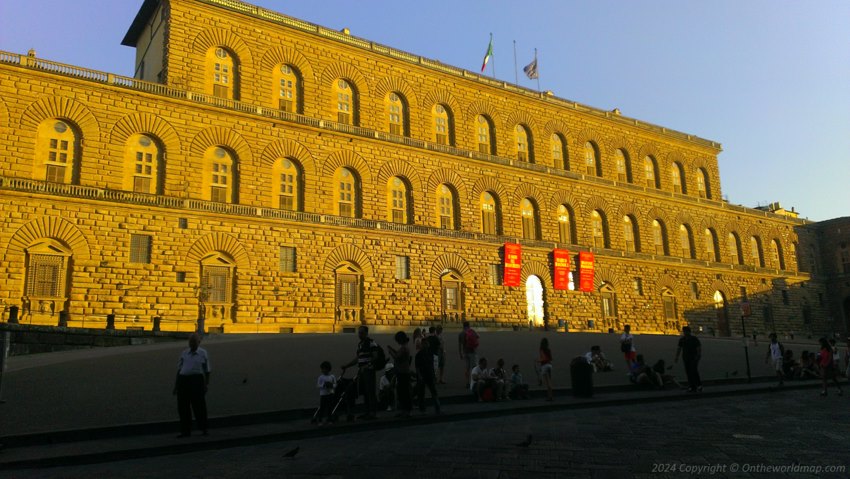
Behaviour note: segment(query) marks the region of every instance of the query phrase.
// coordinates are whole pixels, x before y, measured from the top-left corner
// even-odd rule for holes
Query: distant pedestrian
[[[376,391],[376,369],[381,369],[386,365],[381,364],[376,368],[376,364],[383,355],[383,351],[377,343],[368,336],[368,326],[360,326],[358,329],[358,343],[356,353],[356,357],[348,363],[342,366],[343,374],[347,368],[356,365],[358,366],[358,373],[357,378],[359,391],[364,397],[364,401],[366,409],[365,413],[358,417],[360,419],[371,420],[376,419],[377,402]]]
[[[438,353],[438,363],[437,376],[438,384],[445,384],[444,376],[445,362],[445,345],[444,340],[442,336],[443,328],[441,324],[436,327],[435,335],[439,342]]]
[[[679,340],[674,362],[678,362],[680,355],[682,356],[689,386],[687,392],[702,392],[702,385],[698,369],[698,365],[701,358],[701,344],[698,338],[692,335],[690,326],[686,326],[682,328],[683,335]]]
[[[538,361],[540,365],[540,372],[542,380],[547,392],[546,401],[553,401],[552,366],[552,354],[549,345],[548,339],[544,337],[541,340],[539,348],[539,356]]]
[[[334,396],[334,390],[336,386],[336,377],[331,372],[332,368],[331,363],[327,361],[323,361],[320,365],[321,374],[317,378],[317,387],[319,391],[320,405],[316,416],[315,421],[322,425],[332,420],[331,415],[334,406],[333,402]]]
[[[636,358],[637,352],[634,343],[634,338],[630,331],[630,325],[624,325],[624,332],[620,338],[620,349],[623,354],[627,364],[627,368],[629,368]]]
[[[470,383],[470,374],[472,369],[478,366],[477,349],[479,345],[479,335],[471,327],[469,321],[463,321],[463,328],[458,337],[458,347],[460,359],[464,361],[464,373],[466,383]]]
[[[180,419],[180,433],[177,437],[181,438],[190,436],[192,415],[193,411],[199,428],[204,436],[208,435],[207,410],[205,396],[208,389],[211,370],[209,356],[206,350],[200,347],[200,336],[196,333],[192,333],[188,339],[189,348],[184,350],[179,357],[175,384],[173,392],[178,398],[178,411]]]
[[[818,363],[823,386],[821,396],[827,396],[827,384],[830,379],[834,382],[838,390],[838,395],[841,396],[843,392],[837,378],[837,366],[833,358],[832,348],[827,339],[822,337],[820,340],[821,349],[818,355]]]
[[[398,346],[398,350],[388,345],[387,348],[390,354],[393,359],[396,378],[396,396],[398,404],[398,410],[397,417],[409,417],[412,409],[411,386],[411,374],[410,370],[411,360],[411,353],[408,347],[409,338],[404,331],[399,331],[393,336]]]
[[[770,341],[767,351],[765,361],[772,365],[778,379],[778,385],[781,386],[784,384],[784,369],[783,365],[785,353],[784,346],[777,340],[777,336],[774,332],[769,335]]]

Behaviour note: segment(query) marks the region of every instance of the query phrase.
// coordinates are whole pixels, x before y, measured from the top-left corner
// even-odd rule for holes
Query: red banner
[[[562,249],[553,249],[554,269],[554,289],[559,290],[567,290],[569,287],[570,255],[569,251]]]
[[[521,286],[521,244],[506,243],[504,246],[504,269],[503,286]]]
[[[580,291],[590,292],[593,291],[594,285],[594,255],[590,252],[579,252],[579,269],[580,285],[579,287]]]

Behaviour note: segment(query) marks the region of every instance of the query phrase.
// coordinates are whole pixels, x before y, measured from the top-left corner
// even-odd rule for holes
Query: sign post
[[[747,301],[743,301],[740,306],[741,306],[741,311],[742,333],[743,343],[745,355],[747,378],[747,382],[750,383],[751,381],[751,372],[748,351],[748,344],[746,331],[745,326],[745,318],[752,316],[751,304]]]

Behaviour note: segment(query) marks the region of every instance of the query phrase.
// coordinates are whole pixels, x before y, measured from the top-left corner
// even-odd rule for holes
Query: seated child
[[[529,388],[528,384],[524,383],[523,378],[518,365],[514,364],[512,367],[512,373],[510,383],[510,397],[514,399],[529,399]]]
[[[591,346],[591,351],[585,354],[585,358],[589,364],[591,364],[594,368],[594,372],[606,372],[614,370],[612,364],[601,351],[601,347],[597,345]]]
[[[496,399],[508,399],[508,387],[509,383],[506,371],[504,368],[505,361],[501,358],[497,360],[497,367],[492,369],[492,373],[495,380],[498,385],[498,387],[501,391],[501,396]]]

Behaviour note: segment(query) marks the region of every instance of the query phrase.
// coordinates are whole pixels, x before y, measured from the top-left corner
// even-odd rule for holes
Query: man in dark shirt
[[[688,392],[702,392],[702,385],[698,370],[698,364],[701,357],[701,344],[698,338],[691,334],[691,328],[685,325],[682,330],[684,335],[679,339],[677,352],[675,358],[676,363],[681,355],[682,356],[689,386]]]
[[[360,326],[358,329],[358,337],[359,339],[356,356],[352,361],[342,366],[343,374],[347,368],[356,364],[358,367],[358,386],[361,393],[364,397],[364,401],[366,408],[366,412],[358,418],[368,420],[376,418],[377,405],[376,386],[376,373],[374,364],[377,354],[376,350],[379,346],[368,336],[368,326]]]

